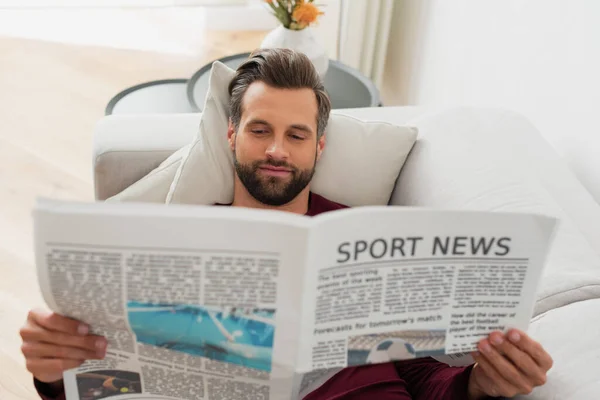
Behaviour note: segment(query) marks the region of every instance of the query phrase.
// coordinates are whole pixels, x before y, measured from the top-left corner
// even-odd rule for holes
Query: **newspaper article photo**
[[[130,301],[127,306],[130,325],[139,342],[154,346],[239,365],[265,371],[270,371],[275,328],[273,323],[274,309],[221,309],[205,306],[178,304],[163,304],[141,303]]]

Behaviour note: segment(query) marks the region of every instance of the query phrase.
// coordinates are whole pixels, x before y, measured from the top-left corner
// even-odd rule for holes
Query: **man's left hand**
[[[500,332],[492,332],[488,338],[481,340],[478,345],[478,352],[472,353],[476,363],[471,373],[468,386],[469,400],[476,400],[483,399],[488,396],[495,397],[511,397],[521,394],[530,394],[535,387],[543,385],[546,381],[547,371],[554,365],[551,357],[538,342],[532,339],[525,333],[516,329],[512,329],[505,335]]]

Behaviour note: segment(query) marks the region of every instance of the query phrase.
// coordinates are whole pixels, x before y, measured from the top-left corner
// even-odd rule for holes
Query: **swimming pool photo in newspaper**
[[[353,336],[348,338],[348,365],[358,365],[378,363],[432,356],[445,354],[445,348],[446,330],[408,330],[406,331],[397,331],[378,334],[368,334]]]
[[[274,309],[238,308],[223,308],[184,304],[146,303],[130,301],[128,305],[128,316],[130,325],[136,336],[138,341],[146,344],[203,357],[270,372],[274,337]]]

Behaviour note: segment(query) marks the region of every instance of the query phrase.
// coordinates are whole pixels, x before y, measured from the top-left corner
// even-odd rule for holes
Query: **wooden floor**
[[[93,200],[91,158],[92,133],[95,123],[103,116],[105,107],[110,98],[126,87],[145,81],[170,78],[188,78],[204,64],[219,57],[254,49],[264,37],[265,32],[207,32],[195,54],[176,54],[59,43],[0,36],[0,392],[0,399],[5,400],[38,398],[33,388],[30,374],[26,371],[20,349],[19,328],[23,323],[30,308],[44,305],[37,286],[32,247],[32,206],[37,196],[79,200]]]

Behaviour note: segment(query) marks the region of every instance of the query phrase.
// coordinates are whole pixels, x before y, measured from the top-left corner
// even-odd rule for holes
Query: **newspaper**
[[[490,332],[511,327],[527,329],[544,264],[558,221],[547,216],[515,213],[434,210],[399,207],[363,207],[340,210],[313,217],[273,211],[225,207],[123,203],[79,203],[39,199],[35,209],[35,249],[39,283],[46,302],[53,311],[89,323],[94,333],[106,336],[109,343],[105,360],[87,360],[82,366],[64,373],[67,399],[134,398],[231,400],[238,399],[296,399],[305,396],[344,367],[430,356],[451,364],[465,363],[463,355],[476,349],[476,343]]]

